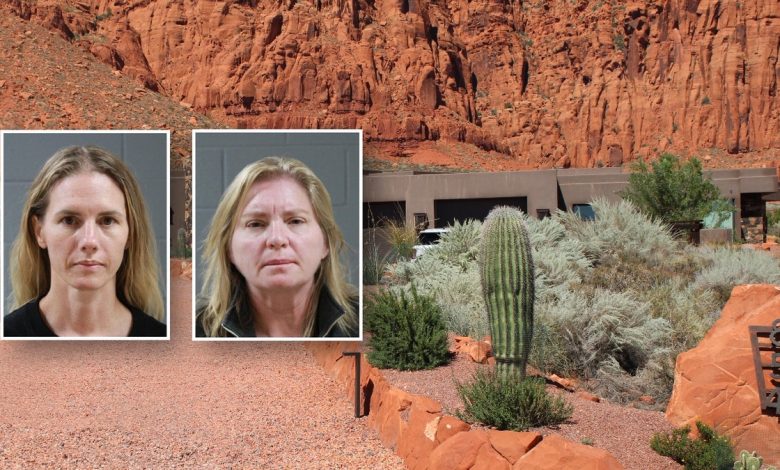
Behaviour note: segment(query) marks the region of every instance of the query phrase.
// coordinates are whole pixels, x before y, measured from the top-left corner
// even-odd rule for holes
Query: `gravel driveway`
[[[400,459],[381,445],[374,431],[353,417],[353,405],[299,343],[193,343],[191,339],[190,280],[174,279],[171,290],[174,329],[171,342],[0,342],[0,364],[2,401],[0,405],[0,468],[41,466],[92,468],[96,467],[165,468],[177,467],[238,468],[404,468]]]

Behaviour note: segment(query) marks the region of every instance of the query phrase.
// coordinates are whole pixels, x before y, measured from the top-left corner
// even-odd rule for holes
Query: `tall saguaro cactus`
[[[521,379],[525,377],[525,369],[531,345],[533,330],[534,288],[534,270],[528,233],[524,225],[521,212],[514,208],[501,206],[493,209],[484,222],[479,258],[482,289],[488,311],[494,355],[496,360],[496,372],[501,379]]]

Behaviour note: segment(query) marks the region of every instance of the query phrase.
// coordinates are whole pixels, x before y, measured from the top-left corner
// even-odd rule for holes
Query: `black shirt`
[[[347,312],[335,301],[327,288],[323,287],[320,292],[317,306],[315,328],[312,337],[320,337],[337,338],[341,337],[354,338],[358,337],[358,330],[341,328],[336,321],[344,315],[354,314],[358,309],[358,298],[352,299],[352,312]],[[222,323],[222,328],[226,333],[226,337],[255,337],[253,322],[251,313],[239,310],[234,306],[228,313]],[[196,337],[207,337],[199,314],[196,319]]]
[[[4,318],[4,337],[53,337],[57,336],[45,322],[39,306],[39,299],[27,303]],[[125,305],[130,311],[132,315],[132,323],[128,337],[166,337],[166,325],[162,323],[135,307]]]

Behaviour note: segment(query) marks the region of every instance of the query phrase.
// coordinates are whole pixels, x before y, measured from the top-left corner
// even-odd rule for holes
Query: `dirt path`
[[[301,345],[286,343],[193,343],[190,339],[190,281],[175,279],[171,288],[174,331],[170,342],[0,342],[0,389],[3,398],[0,407],[0,468],[40,466],[92,468],[96,467],[165,468],[177,467],[298,468],[404,468],[400,459],[380,443],[374,431],[352,416],[353,408],[342,390],[320,369]]]

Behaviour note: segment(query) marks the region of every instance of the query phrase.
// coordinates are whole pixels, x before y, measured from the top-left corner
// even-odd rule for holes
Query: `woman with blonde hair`
[[[268,157],[244,167],[224,192],[215,213],[204,245],[205,279],[198,308],[196,323],[196,336],[227,337],[358,337],[357,297],[355,288],[347,284],[339,256],[344,245],[343,236],[335,221],[330,196],[320,179],[302,162],[292,158]]]
[[[60,149],[46,162],[32,183],[23,208],[19,233],[12,247],[10,261],[14,303],[14,311],[4,319],[4,336],[46,337],[51,336],[166,336],[166,326],[159,321],[164,317],[163,299],[158,282],[158,268],[154,239],[142,193],[134,176],[121,160],[101,148],[74,146]]]

